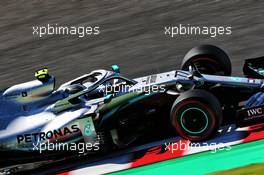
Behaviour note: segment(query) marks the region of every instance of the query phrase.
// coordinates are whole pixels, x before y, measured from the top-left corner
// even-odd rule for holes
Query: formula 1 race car
[[[161,133],[163,129],[168,129],[172,134],[176,133],[182,137],[194,141],[206,140],[213,136],[222,124],[233,122],[239,127],[250,126],[264,122],[263,108],[264,100],[262,95],[264,74],[263,67],[263,58],[247,59],[243,70],[248,78],[231,76],[231,63],[226,53],[217,47],[210,45],[204,45],[191,49],[182,60],[181,70],[172,71],[133,79],[129,79],[121,75],[118,65],[112,66],[112,71],[102,70],[97,70],[61,85],[58,89],[54,90],[55,77],[49,75],[46,67],[35,74],[37,80],[13,86],[1,91],[0,100],[1,109],[0,128],[0,149],[5,160],[32,159],[40,159],[51,152],[52,155],[56,154],[61,147],[60,143],[84,143],[89,144],[88,152],[95,152],[106,149],[125,148],[147,138],[145,134],[149,131],[157,133]],[[47,149],[52,143],[52,150]],[[256,77],[261,79],[254,79]]]

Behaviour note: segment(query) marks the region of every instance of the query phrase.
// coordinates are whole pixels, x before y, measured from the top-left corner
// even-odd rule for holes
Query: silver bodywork
[[[61,85],[56,91],[55,88],[55,78],[51,77],[47,82],[43,82],[36,80],[12,86],[2,91],[0,95],[0,104],[1,108],[0,113],[0,146],[1,150],[25,150],[33,148],[33,143],[40,142],[38,138],[31,139],[29,143],[25,143],[24,140],[18,143],[18,135],[26,135],[30,133],[45,133],[63,128],[75,123],[76,123],[82,132],[81,124],[75,122],[76,120],[85,115],[92,113],[97,109],[97,104],[104,99],[97,99],[97,101],[89,102],[88,100],[84,100],[79,107],[69,109],[59,113],[54,113],[54,104],[58,101],[66,98],[71,95],[66,92],[67,89],[76,83],[81,83],[84,89],[87,89],[102,80],[114,74],[112,71],[97,70]],[[96,73],[96,81],[92,82],[84,82],[86,78]]]
[[[85,127],[82,122],[93,122],[90,117],[83,118],[83,116],[88,116],[95,113],[99,105],[103,104],[104,97],[93,99],[84,98],[85,94],[93,92],[95,90],[104,92],[105,84],[109,79],[121,79],[133,84],[125,92],[119,93],[121,94],[143,89],[141,87],[150,87],[154,85],[176,85],[178,91],[166,91],[168,94],[177,95],[181,92],[181,85],[187,85],[189,89],[196,84],[206,82],[229,84],[235,84],[241,86],[246,86],[259,87],[263,84],[263,80],[237,77],[211,76],[212,75],[193,76],[191,71],[172,71],[143,77],[132,80],[127,79],[112,71],[101,70],[97,70],[63,84],[56,90],[54,89],[55,85],[55,78],[51,77],[48,81],[44,83],[37,80],[13,86],[1,92],[0,97],[0,103],[1,107],[0,114],[0,147],[2,150],[25,149],[32,149],[34,143],[43,142],[48,140],[42,139],[38,134],[28,136],[29,133],[39,133],[58,132],[62,129],[69,129],[68,133],[81,134],[85,141]],[[79,84],[83,87],[82,91],[75,94],[68,94],[67,89],[75,84]],[[75,98],[81,99],[81,103],[72,105],[69,101]],[[74,133],[75,127],[78,127],[78,133]],[[68,137],[62,134],[58,139]],[[95,136],[95,129],[91,128]],[[62,101],[62,103],[57,103]]]

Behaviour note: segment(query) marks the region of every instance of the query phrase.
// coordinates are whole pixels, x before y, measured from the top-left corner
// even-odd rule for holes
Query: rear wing
[[[259,78],[263,79],[264,77],[264,56],[262,57],[254,58],[250,59],[246,59],[244,64],[243,71],[245,76],[252,78]]]

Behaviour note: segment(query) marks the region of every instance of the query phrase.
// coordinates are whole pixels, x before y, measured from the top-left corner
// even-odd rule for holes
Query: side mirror
[[[120,73],[120,69],[118,65],[112,65],[111,68],[112,66],[112,71],[116,73]]]
[[[190,65],[189,67],[189,71],[190,75],[188,77],[189,79],[193,79],[194,76],[198,77],[202,77],[202,75],[199,71],[195,65]]]
[[[189,72],[192,74],[194,70],[193,67],[193,65],[190,65],[188,68]]]
[[[113,98],[114,97],[113,94],[111,94],[107,95],[104,99],[104,103],[109,103]]]
[[[193,72],[194,74],[194,70],[191,64],[188,68],[189,70],[190,75],[189,73],[188,77],[189,79],[193,79],[194,75]]]

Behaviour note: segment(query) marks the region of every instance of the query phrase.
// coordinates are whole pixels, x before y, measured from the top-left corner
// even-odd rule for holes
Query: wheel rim
[[[200,134],[206,130],[207,129],[209,120],[208,121],[208,116],[202,109],[194,107],[190,107],[192,108],[185,109],[182,113],[180,117],[180,123],[183,129],[187,132],[193,134]]]
[[[198,69],[201,73],[210,74],[214,74],[219,75],[223,74],[224,76],[224,73],[219,66],[219,64],[215,61],[209,58],[205,57],[203,58],[199,58],[195,59],[193,63]]]

